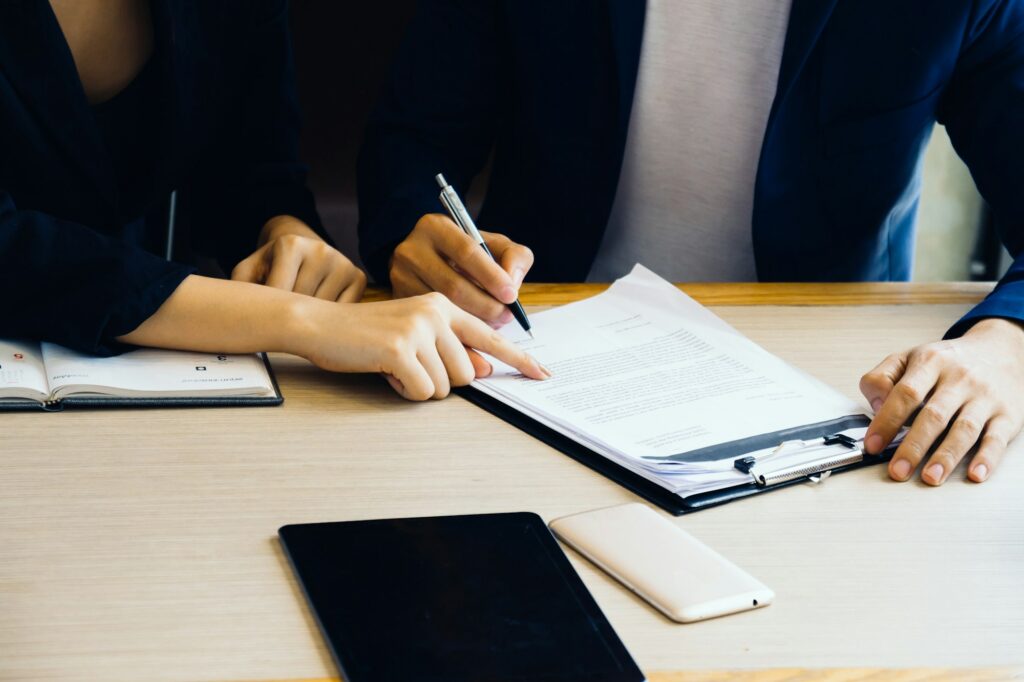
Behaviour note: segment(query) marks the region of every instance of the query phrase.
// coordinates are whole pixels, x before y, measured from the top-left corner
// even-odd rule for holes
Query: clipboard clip
[[[787,441],[782,443],[771,453],[760,461],[751,455],[734,461],[734,468],[751,476],[759,487],[768,487],[802,478],[819,485],[832,474],[832,470],[863,461],[864,456],[860,442],[847,434],[839,433],[810,441]],[[796,457],[803,452],[807,457]],[[784,459],[776,465],[776,459]]]

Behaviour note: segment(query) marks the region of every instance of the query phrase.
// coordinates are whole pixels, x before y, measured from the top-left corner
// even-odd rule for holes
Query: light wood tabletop
[[[631,493],[459,398],[420,404],[403,402],[377,377],[326,374],[295,357],[271,358],[287,402],[280,408],[0,414],[0,680],[51,680],[256,682],[336,679],[336,671],[275,537],[278,526],[291,523],[388,517],[529,510],[550,518],[637,499]],[[1024,678],[1024,494],[1024,456],[1020,439],[988,483],[973,485],[959,471],[941,488],[890,482],[879,466],[673,519],[773,588],[777,599],[769,608],[690,625],[673,624],[570,551],[570,560],[651,682],[827,680],[987,680]],[[991,287],[968,285],[688,285],[682,287],[767,349],[856,398],[859,376],[892,351],[936,338]],[[594,287],[533,286],[523,295],[527,305],[552,305],[595,291]]]

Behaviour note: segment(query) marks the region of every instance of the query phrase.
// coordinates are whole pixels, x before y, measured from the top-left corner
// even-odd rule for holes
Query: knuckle
[[[920,460],[924,453],[925,449],[923,445],[918,440],[909,438],[904,440],[900,447],[903,451],[903,454],[908,457],[911,461],[916,462]]]
[[[451,283],[445,287],[445,293],[449,301],[457,307],[464,308],[468,303],[469,294],[464,287],[461,287],[454,283]]]
[[[385,357],[392,363],[400,360],[406,357],[409,348],[407,340],[409,334],[401,332],[386,339],[382,344],[382,351]]]
[[[980,377],[968,369],[964,368],[960,373],[959,379],[964,388],[973,395],[989,395],[994,389],[990,382]]]
[[[427,309],[433,312],[438,312],[450,302],[444,294],[435,291],[427,293],[421,297],[426,309]]]
[[[404,270],[393,268],[390,269],[388,278],[392,287],[394,298],[403,298],[409,296],[413,289]]]
[[[470,240],[460,240],[459,244],[454,250],[454,256],[458,263],[465,263],[469,262],[478,256],[482,252],[477,245]]]
[[[393,254],[391,270],[393,271],[399,267],[399,266],[408,264],[412,262],[413,255],[411,254],[416,250],[407,240],[402,242],[394,249]]]
[[[905,415],[901,415],[891,411],[887,415],[881,416],[881,412],[875,417],[879,420],[881,428],[895,435],[903,426],[908,425]]]
[[[948,416],[942,408],[930,403],[926,403],[921,409],[915,421],[920,419],[927,425],[938,427],[944,427],[948,422]]]
[[[414,226],[414,231],[431,233],[436,231],[443,226],[441,215],[436,213],[430,213],[422,215]]]
[[[505,341],[501,334],[495,329],[488,327],[486,333],[486,341],[493,346],[502,347]]]
[[[884,377],[880,371],[874,370],[862,375],[859,383],[862,390],[880,385],[883,381]]]
[[[458,386],[465,386],[470,384],[475,378],[475,372],[470,368],[466,368],[460,367],[453,372],[450,378],[453,385]]]
[[[953,428],[961,435],[967,437],[975,437],[980,433],[982,426],[980,422],[975,418],[971,416],[961,416],[954,421]]]
[[[935,363],[945,361],[949,353],[949,345],[940,342],[928,344],[915,349],[914,354],[916,360],[926,363]]]
[[[949,472],[955,468],[963,455],[959,456],[946,447],[942,447],[933,454],[928,463],[937,463],[943,466],[944,471]]]
[[[894,387],[893,391],[901,401],[914,406],[919,405],[923,402],[924,395],[918,388],[905,382],[901,382]]]
[[[998,433],[988,432],[982,436],[980,443],[986,450],[1003,451],[1007,446],[1007,440]]]

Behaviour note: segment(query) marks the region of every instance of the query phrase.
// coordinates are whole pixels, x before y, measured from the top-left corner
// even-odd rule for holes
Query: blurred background
[[[321,0],[292,0],[291,14],[300,98],[304,110],[303,157],[310,166],[310,179],[324,222],[341,249],[351,257],[357,255],[356,232],[357,216],[355,164],[361,132],[387,74],[391,58],[413,13],[416,0],[390,0],[380,3],[325,2]],[[956,155],[944,130],[938,125],[926,156],[923,195],[919,217],[914,279],[918,281],[998,280],[1010,261],[998,241],[983,203],[967,169]],[[471,205],[479,198],[479,188],[467,199]]]

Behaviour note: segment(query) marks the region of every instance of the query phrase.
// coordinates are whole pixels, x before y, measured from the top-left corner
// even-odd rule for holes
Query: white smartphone
[[[719,554],[644,504],[631,503],[563,517],[552,521],[548,525],[556,536],[674,621],[687,623],[766,606],[774,600],[773,591]]]

